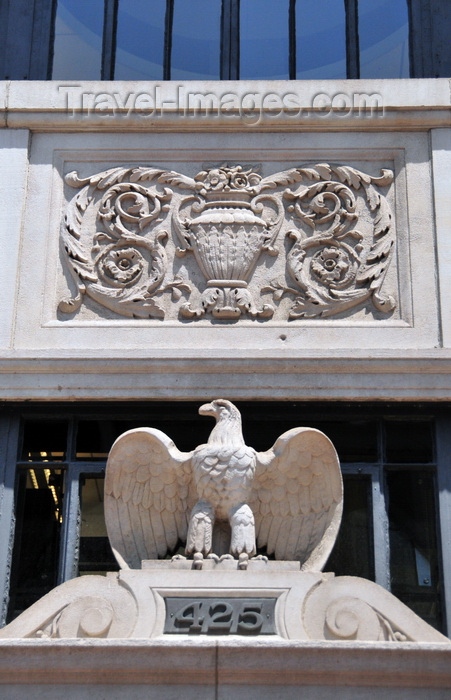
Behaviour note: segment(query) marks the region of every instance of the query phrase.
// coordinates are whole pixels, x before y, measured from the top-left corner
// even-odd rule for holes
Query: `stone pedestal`
[[[423,621],[397,599],[375,583],[355,577],[336,577],[332,574],[317,572],[300,572],[299,562],[270,562],[262,560],[249,560],[246,569],[238,568],[244,564],[232,558],[217,562],[211,559],[203,561],[201,569],[193,568],[199,564],[190,560],[144,562],[140,570],[126,569],[106,577],[86,576],[65,583],[53,590],[0,632],[0,638],[21,638],[72,639],[76,638],[161,639],[176,644],[188,639],[214,639],[227,637],[251,644],[258,640],[345,640],[399,642],[450,642],[446,638]]]

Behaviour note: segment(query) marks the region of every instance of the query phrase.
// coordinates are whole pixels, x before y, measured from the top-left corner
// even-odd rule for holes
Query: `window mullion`
[[[346,17],[346,57],[347,79],[358,79],[360,76],[360,59],[358,21],[358,0],[344,0]]]
[[[220,80],[235,80],[239,79],[239,21],[240,5],[239,0],[222,0],[221,30],[221,45],[220,68]]]
[[[437,448],[437,476],[440,528],[440,535],[443,583],[443,601],[445,610],[447,635],[451,634],[451,416],[442,416],[437,418],[436,428]]]
[[[5,624],[8,605],[11,563],[15,529],[15,507],[14,509],[17,450],[19,438],[19,427],[20,421],[18,416],[11,416],[5,415],[0,418],[0,499],[1,503],[0,516],[0,572],[1,598],[0,625]]]
[[[230,34],[230,80],[240,80],[240,0],[231,0],[231,11]]]
[[[231,0],[222,0],[221,27],[221,39],[220,46],[221,44],[220,61],[220,80],[226,80],[230,79],[230,62],[231,40]]]
[[[77,576],[79,540],[81,514],[80,493],[79,481],[80,477],[80,466],[77,464],[69,464],[66,472],[65,479],[64,497],[60,545],[60,557],[58,573],[58,585]]]
[[[378,447],[379,463],[371,476],[372,510],[375,582],[387,590],[391,591],[389,526],[386,484],[384,469],[385,455],[385,435],[383,421],[379,419],[378,426]]]
[[[115,67],[116,43],[117,26],[118,8],[119,0],[104,0],[104,23],[103,30],[102,53],[101,80],[113,80]]]
[[[171,80],[171,69],[172,47],[173,22],[174,12],[174,0],[167,0],[166,3],[165,26],[164,45],[163,68],[163,80]]]
[[[389,535],[388,506],[385,492],[383,467],[380,467],[379,472],[372,475],[372,507],[373,529],[375,582],[387,590],[391,589],[390,574],[390,558]]]
[[[290,80],[296,79],[296,0],[290,0],[289,5],[289,14],[288,18],[289,32],[289,76]]]

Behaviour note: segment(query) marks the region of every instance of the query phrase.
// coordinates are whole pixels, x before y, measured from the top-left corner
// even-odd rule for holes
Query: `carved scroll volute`
[[[168,227],[164,228],[160,225],[167,219],[173,190],[160,186],[159,182],[171,182],[173,174],[149,168],[115,168],[88,178],[79,178],[76,172],[69,173],[65,178],[67,185],[80,189],[79,194],[69,203],[62,230],[62,240],[69,269],[76,284],[78,292],[74,297],[60,302],[59,310],[64,313],[71,313],[79,309],[85,294],[104,307],[125,316],[146,318],[151,317],[164,318],[164,308],[156,302],[155,295],[163,290],[161,286],[168,268],[165,246],[168,238]],[[185,287],[180,280],[174,280],[164,288]]]
[[[244,172],[240,165],[233,168],[225,167],[203,171],[196,176],[198,196],[185,198],[180,205],[182,209],[192,202],[189,216],[181,220],[178,212],[174,212],[174,223],[182,246],[178,254],[183,254],[189,250],[193,252],[199,266],[207,281],[207,287],[201,297],[201,305],[193,309],[189,303],[182,308],[182,314],[187,317],[199,317],[210,311],[216,318],[233,319],[246,312],[253,316],[271,317],[274,309],[268,305],[257,308],[248,289],[248,280],[262,252],[267,251],[273,255],[277,254],[273,246],[285,213],[279,199],[269,195],[258,195],[261,176],[250,170]],[[268,216],[264,209],[264,200],[276,213],[275,218]]]
[[[319,180],[311,185],[302,184],[294,192],[288,188],[283,195],[289,212],[297,226],[288,232],[288,237],[294,242],[287,256],[287,271],[293,281],[298,285],[299,291],[289,315],[291,319],[306,317],[327,317],[344,311],[370,299],[377,310],[387,313],[393,310],[397,304],[392,296],[382,294],[380,290],[392,255],[394,241],[390,211],[386,199],[376,190],[375,185],[386,186],[392,182],[392,173],[385,170],[380,178],[374,178],[347,166],[332,166],[322,164],[296,171],[301,180]],[[359,222],[355,192],[359,189],[364,192],[367,207],[373,217],[373,230],[371,235],[365,235],[355,227]],[[271,287],[275,291],[297,292],[276,284]]]
[[[333,574],[326,574],[327,578],[308,595],[303,604],[302,616],[307,634],[312,639],[378,641],[387,641],[398,642],[428,639],[431,628],[418,618],[392,595],[373,582],[360,578],[347,576],[334,578]]]

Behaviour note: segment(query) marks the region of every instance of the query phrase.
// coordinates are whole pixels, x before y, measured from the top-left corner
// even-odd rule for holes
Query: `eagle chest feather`
[[[226,517],[228,510],[232,507],[248,500],[255,472],[256,461],[255,450],[243,444],[233,449],[221,446],[206,445],[196,451],[193,457],[194,477],[199,498],[208,502],[213,506],[220,517]]]

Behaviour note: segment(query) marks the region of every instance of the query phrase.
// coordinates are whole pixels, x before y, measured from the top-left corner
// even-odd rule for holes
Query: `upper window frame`
[[[9,2],[0,3],[0,79],[9,80],[52,80],[52,70],[55,16],[57,0],[13,0]],[[448,38],[451,33],[451,5],[443,0],[408,0],[409,22],[410,72],[412,78],[448,78],[451,74],[451,43]],[[114,35],[114,5],[117,0],[106,0],[105,10],[110,24],[104,23],[104,30],[109,42],[104,45],[104,66],[112,65],[111,53]],[[355,34],[357,26],[355,8],[358,0],[346,0],[349,6],[349,29],[351,36]],[[354,57],[349,56],[349,77],[358,78],[356,52]],[[112,74],[105,71],[105,80]],[[230,3],[238,0],[224,0]],[[227,60],[224,51],[223,62]],[[353,17],[354,25],[350,24]],[[228,75],[232,75],[232,68]]]
[[[220,49],[220,80],[240,80],[240,0],[222,0]],[[104,0],[104,15],[101,66],[101,80],[115,80],[115,72],[119,0]],[[358,0],[342,0],[344,5],[346,34],[346,69],[347,79],[360,79],[360,58],[358,16]],[[171,80],[172,31],[174,14],[174,0],[166,0],[163,70],[163,80]],[[289,0],[288,13],[288,80],[296,80],[296,0]],[[411,54],[411,33],[409,20],[409,54]],[[55,0],[55,14],[57,1]]]

